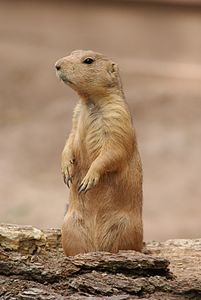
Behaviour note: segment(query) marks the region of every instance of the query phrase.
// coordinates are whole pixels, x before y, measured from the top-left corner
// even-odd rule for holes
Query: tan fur
[[[89,51],[78,50],[73,52],[68,56],[61,59],[56,63],[57,75],[80,95],[80,102],[75,106],[72,130],[62,153],[62,171],[66,182],[70,187],[70,196],[69,207],[65,217],[62,229],[62,238],[63,248],[66,255],[75,255],[79,253],[94,251],[104,251],[115,252],[126,249],[141,251],[143,240],[142,209],[142,168],[137,146],[136,138],[127,104],[125,102],[117,65],[103,55]],[[83,61],[88,57],[93,59],[92,64],[87,64]]]

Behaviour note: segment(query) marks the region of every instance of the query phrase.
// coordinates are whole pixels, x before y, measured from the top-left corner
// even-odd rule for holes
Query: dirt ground
[[[21,224],[30,224],[40,228],[60,227],[63,219],[68,192],[62,180],[60,172],[60,155],[66,138],[71,128],[71,116],[77,97],[70,89],[59,82],[55,75],[54,66],[55,61],[75,49],[92,49],[106,54],[119,63],[126,95],[134,120],[144,168],[144,219],[145,239],[165,240],[171,238],[193,238],[200,237],[201,231],[201,190],[200,177],[201,161],[200,157],[201,147],[201,30],[201,9],[142,5],[92,4],[88,5],[61,1],[0,1],[0,58],[1,62],[0,83],[0,221]]]

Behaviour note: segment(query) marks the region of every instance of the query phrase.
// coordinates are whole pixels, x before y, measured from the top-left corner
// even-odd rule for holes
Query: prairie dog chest
[[[88,105],[83,105],[79,115],[78,124],[75,137],[75,143],[74,145],[76,149],[80,156],[82,156],[83,160],[94,160],[99,154],[104,142],[105,131],[104,126],[102,111],[97,107],[91,103]]]

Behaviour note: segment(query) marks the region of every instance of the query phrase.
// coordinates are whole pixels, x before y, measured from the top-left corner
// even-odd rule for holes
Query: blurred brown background
[[[144,211],[145,239],[194,238],[201,236],[201,184],[200,180],[201,156],[201,10],[200,1],[164,1],[111,1],[104,2],[88,1],[0,1],[0,177],[0,222],[31,224],[38,227],[59,227],[62,223],[67,197],[67,189],[63,183],[60,171],[60,156],[66,138],[70,130],[72,111],[78,96],[56,78],[54,68],[55,61],[75,49],[90,49],[104,53],[119,63],[126,96],[132,112],[144,168]]]

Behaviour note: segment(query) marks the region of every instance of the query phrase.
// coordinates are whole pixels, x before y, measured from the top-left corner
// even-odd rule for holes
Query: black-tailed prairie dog
[[[74,110],[72,125],[72,129],[62,153],[62,171],[65,183],[70,187],[70,194],[69,205],[62,228],[62,242],[65,255],[74,255],[87,252],[98,251],[118,252],[120,250],[134,250],[141,251],[143,242],[142,205],[142,167],[137,145],[135,132],[132,123],[131,116],[123,92],[117,64],[101,54],[90,51],[77,50],[57,61],[55,66],[57,74],[63,81],[77,92],[80,98]]]

